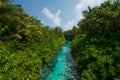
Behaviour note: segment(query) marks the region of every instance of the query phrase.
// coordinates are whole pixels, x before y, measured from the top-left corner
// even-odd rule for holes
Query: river
[[[39,80],[78,80],[77,77],[77,70],[76,72],[77,65],[75,61],[73,59],[71,55],[71,51],[69,47],[71,43],[70,41],[67,41],[65,45],[60,49],[57,55],[49,64],[44,67],[40,73],[41,75],[41,79]]]

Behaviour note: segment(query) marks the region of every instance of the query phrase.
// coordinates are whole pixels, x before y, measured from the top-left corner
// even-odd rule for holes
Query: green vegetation
[[[68,31],[62,32],[62,30],[60,27],[50,28],[49,26],[45,26],[38,20],[34,17],[29,15],[19,6],[11,4],[11,0],[0,0],[0,80],[35,80],[40,78],[40,76],[39,72],[45,64],[49,63],[49,62],[56,54],[61,45],[65,43],[65,39],[73,41],[72,42],[71,48],[72,50],[72,54],[79,66],[79,68],[81,80],[109,80],[120,79],[120,36],[119,38],[120,32],[120,0],[109,0],[103,3],[99,6],[97,6],[93,8],[88,7],[88,10],[84,11],[83,12],[84,19],[78,22],[78,24],[79,28],[78,28],[74,26],[73,29]]]
[[[64,34],[65,39],[71,41],[75,38],[75,36],[79,34],[80,33],[79,28],[78,29],[75,25],[72,29],[72,30],[65,31],[63,32]]]
[[[45,26],[38,20],[32,16],[29,16],[21,7],[14,5],[11,4],[9,0],[0,0],[0,80],[36,80],[40,78],[40,76],[39,72],[45,64],[47,64],[56,54],[58,50],[65,41],[64,37],[59,28],[57,26],[55,29],[48,27],[50,26]],[[55,30],[57,29],[58,31]]]
[[[88,10],[84,11],[83,12],[84,19],[83,19],[78,23],[79,29],[80,34],[76,36],[74,40],[73,39],[71,47],[72,49],[73,55],[79,66],[81,80],[109,80],[120,79],[120,0],[109,0],[103,3],[99,6],[92,8],[88,7]]]

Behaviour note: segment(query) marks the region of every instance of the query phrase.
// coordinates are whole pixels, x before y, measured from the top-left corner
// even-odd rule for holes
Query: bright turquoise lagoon
[[[54,60],[50,62],[52,63],[50,63],[46,66],[45,66],[41,72],[42,78],[39,80],[76,80],[76,69],[77,65],[74,61],[72,57],[70,52],[71,52],[70,48],[69,47],[71,43],[70,41],[67,41],[65,45],[62,47],[58,53],[58,55],[53,59]]]

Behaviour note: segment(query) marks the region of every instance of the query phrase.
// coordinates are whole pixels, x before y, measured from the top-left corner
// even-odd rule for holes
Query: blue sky
[[[72,29],[73,26],[76,25],[77,25],[78,21],[83,18],[82,13],[82,11],[87,9],[87,5],[88,6],[92,7],[100,5],[100,3],[104,2],[105,1],[107,0],[14,0],[14,4],[17,4],[22,5],[22,6],[26,12],[32,16],[38,17],[36,18],[40,20],[45,24],[43,25],[48,25],[52,27],[56,26],[60,26],[63,30],[67,30]]]

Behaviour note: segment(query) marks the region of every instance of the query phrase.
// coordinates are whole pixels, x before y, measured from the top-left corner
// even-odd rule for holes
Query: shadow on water
[[[69,47],[71,43],[70,41],[67,41],[65,45],[62,47],[58,53],[58,54],[47,66],[46,64],[42,70],[41,72],[40,70],[41,79],[39,80],[78,80],[77,77],[77,69],[76,71],[77,65],[75,61],[74,61],[72,57],[70,52],[71,52],[70,48]]]

